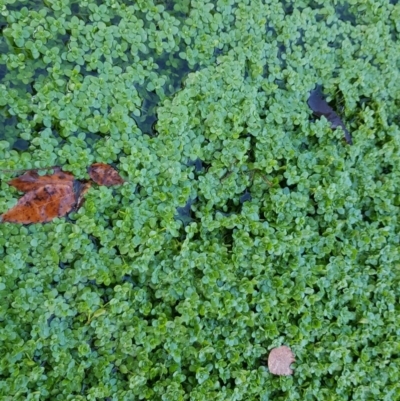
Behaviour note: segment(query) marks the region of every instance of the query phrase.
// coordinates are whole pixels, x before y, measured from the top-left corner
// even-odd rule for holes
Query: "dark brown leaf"
[[[100,185],[109,186],[124,184],[124,180],[120,176],[116,170],[109,165],[102,163],[96,163],[91,165],[88,170],[90,178],[96,183]]]
[[[338,127],[342,128],[344,132],[346,142],[351,145],[353,142],[350,134],[346,128],[343,122],[340,118],[332,108],[326,101],[319,85],[313,92],[312,90],[307,102],[308,105],[315,115],[319,117],[324,116],[331,124],[331,128],[334,129]]]

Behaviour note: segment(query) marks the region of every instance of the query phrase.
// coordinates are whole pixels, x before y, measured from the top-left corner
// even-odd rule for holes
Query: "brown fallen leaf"
[[[72,173],[64,172],[57,166],[52,174],[40,176],[36,170],[30,170],[26,172],[21,176],[9,181],[10,185],[25,193],[18,201],[16,205],[1,216],[1,222],[7,222],[24,224],[37,223],[43,223],[48,222],[57,217],[62,217],[69,213],[78,204],[77,200],[78,196],[86,192],[90,184],[82,184],[73,177]],[[77,191],[74,189],[79,183]]]
[[[22,175],[9,181],[9,185],[13,186],[20,191],[26,193],[19,200],[15,206],[0,216],[0,222],[6,222],[26,224],[35,223],[44,223],[52,220],[56,217],[62,217],[74,210],[78,210],[81,206],[84,200],[84,196],[91,186],[91,182],[76,180],[74,176],[68,172],[63,172],[60,167],[54,167],[54,173],[40,176],[36,170],[28,170]],[[89,169],[89,173],[94,182],[107,186],[122,184],[124,181],[112,167],[103,163],[95,163]]]
[[[290,367],[291,363],[295,362],[295,358],[293,353],[289,347],[285,346],[281,346],[271,350],[268,359],[268,366],[269,370],[272,374],[279,375],[292,375],[293,371]]]
[[[24,192],[28,192],[39,188],[44,185],[49,184],[51,185],[56,184],[72,184],[74,180],[74,176],[70,173],[64,172],[58,167],[54,169],[54,173],[50,175],[46,175],[40,176],[36,170],[30,170],[25,173],[21,176],[13,179],[8,182],[8,184],[15,187],[20,191]]]
[[[89,175],[92,180],[99,185],[110,186],[123,184],[125,181],[120,176],[116,170],[109,165],[104,163],[95,163],[90,166],[88,170]]]
[[[29,191],[21,198],[15,206],[1,216],[3,222],[19,223],[23,224],[38,223],[43,223],[48,222],[55,218],[64,216],[72,210],[76,202],[72,182],[67,184],[49,184],[43,185],[36,189]]]

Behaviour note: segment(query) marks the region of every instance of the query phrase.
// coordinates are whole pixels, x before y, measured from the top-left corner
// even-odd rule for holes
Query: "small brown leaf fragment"
[[[279,375],[292,375],[293,371],[290,367],[291,363],[295,362],[295,358],[293,353],[289,347],[285,346],[280,346],[280,347],[272,349],[269,355],[268,360],[268,366],[269,370],[272,374]]]
[[[95,163],[90,166],[88,170],[89,175],[92,180],[99,185],[110,186],[123,184],[124,180],[120,176],[117,171],[108,164],[100,163]]]
[[[48,222],[57,217],[61,217],[69,213],[75,204],[75,195],[73,189],[72,183],[53,185],[51,184],[43,185],[37,189],[29,191],[21,198],[15,206],[1,216],[3,222],[19,223],[23,224],[38,223],[43,223]]]

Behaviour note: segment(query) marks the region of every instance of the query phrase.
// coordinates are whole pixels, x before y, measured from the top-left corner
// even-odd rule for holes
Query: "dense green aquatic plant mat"
[[[66,0],[26,1],[0,0],[0,169],[18,169],[60,165],[82,179],[93,162],[115,163],[126,182],[120,188],[91,187],[83,207],[68,220],[59,219],[44,225],[0,225],[0,393],[4,400],[229,400],[400,400],[399,235],[400,5],[386,0],[318,1],[214,1],[73,1]],[[345,144],[342,129],[332,130],[328,120],[313,117],[306,100],[316,84],[322,85],[328,101],[352,134],[353,146]],[[293,376],[280,378],[269,374],[266,364],[269,349],[287,344],[297,356]],[[0,213],[13,206],[20,195],[5,183],[16,174],[1,172]]]

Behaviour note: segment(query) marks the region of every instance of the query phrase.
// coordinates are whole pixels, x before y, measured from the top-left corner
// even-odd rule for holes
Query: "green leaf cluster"
[[[114,163],[126,181],[121,187],[92,186],[80,210],[45,225],[0,225],[0,395],[6,400],[218,400],[398,400],[400,391],[399,293],[400,71],[400,5],[386,0],[322,1],[179,0],[98,1],[48,0],[42,2],[0,0],[0,169],[23,169],[60,165],[80,179],[87,178],[86,168],[93,162]],[[344,144],[342,130],[332,131],[326,118],[314,119],[305,101],[316,83],[322,84],[330,102],[351,132],[354,146]],[[265,364],[270,349],[283,344],[290,346],[296,355],[293,377],[271,376]],[[19,193],[6,182],[16,174],[0,171],[0,213],[15,205]],[[179,219],[179,210],[189,204],[185,220]]]

